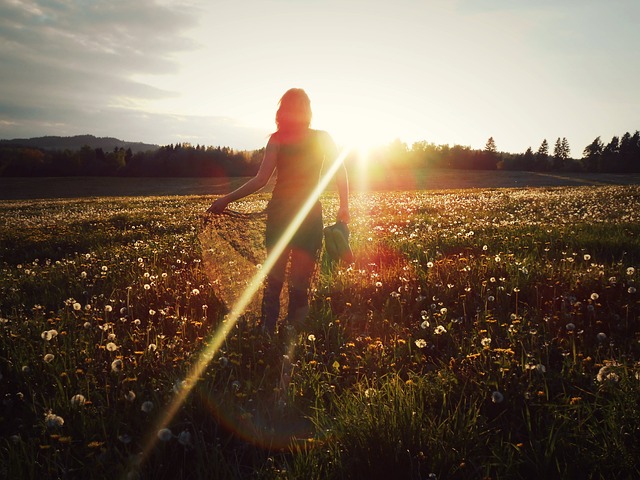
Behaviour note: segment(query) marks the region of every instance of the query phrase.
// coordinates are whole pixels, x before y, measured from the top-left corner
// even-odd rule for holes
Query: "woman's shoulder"
[[[323,145],[333,145],[334,143],[332,136],[326,131],[324,130],[311,130],[313,134],[314,139],[318,140],[317,141]]]

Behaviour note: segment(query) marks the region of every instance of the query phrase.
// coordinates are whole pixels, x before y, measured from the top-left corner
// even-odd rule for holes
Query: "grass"
[[[0,392],[4,401],[0,421],[0,472],[6,478],[336,478],[445,478],[450,479],[635,478],[640,472],[635,460],[640,452],[640,364],[638,283],[640,188],[632,186],[354,193],[350,236],[357,262],[340,266],[321,258],[306,328],[269,339],[255,329],[260,299],[253,302],[198,379],[187,376],[264,256],[262,245],[263,218],[235,219],[221,216],[205,226],[200,219],[210,197],[138,197],[4,202],[1,206],[0,258]],[[266,197],[259,195],[235,205],[239,211],[261,211]],[[334,194],[322,198],[328,220],[338,210]],[[169,419],[164,416],[185,389],[193,388]]]

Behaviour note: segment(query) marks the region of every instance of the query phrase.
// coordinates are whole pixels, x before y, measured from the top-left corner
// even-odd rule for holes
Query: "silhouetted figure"
[[[274,172],[277,171],[276,183],[267,207],[266,238],[267,255],[270,254],[278,240],[316,187],[320,178],[324,162],[333,162],[337,156],[337,148],[328,132],[310,129],[312,114],[309,97],[304,90],[295,88],[287,91],[280,100],[275,119],[278,130],[270,136],[260,168],[256,176],[234,191],[216,200],[206,212],[213,213],[222,213],[229,203],[251,194],[264,187]],[[280,311],[280,296],[284,282],[287,263],[290,262],[289,279],[289,305],[286,322],[298,326],[306,317],[309,307],[308,299],[310,283],[322,245],[323,233],[322,207],[317,198],[313,206],[271,271],[267,274],[264,291],[261,320],[263,329],[272,334],[275,330]],[[349,222],[347,170],[342,165],[335,174],[340,202],[337,220],[345,223]]]

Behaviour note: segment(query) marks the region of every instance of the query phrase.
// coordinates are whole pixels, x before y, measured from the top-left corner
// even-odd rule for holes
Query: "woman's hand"
[[[206,211],[206,213],[218,214],[223,212],[226,208],[227,207],[229,202],[224,198],[226,197],[223,197],[216,199],[212,204]]]
[[[350,219],[349,208],[346,206],[342,206],[338,209],[337,216],[337,221],[347,224],[349,223]]]

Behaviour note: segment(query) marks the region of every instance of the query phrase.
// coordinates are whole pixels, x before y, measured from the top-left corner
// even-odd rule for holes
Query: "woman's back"
[[[277,179],[272,195],[271,206],[287,209],[297,209],[306,200],[317,185],[322,171],[324,161],[327,154],[326,141],[327,134],[325,132],[311,129],[307,129],[303,134],[289,135],[279,132],[274,134],[270,142],[274,142],[277,150],[276,169]]]

